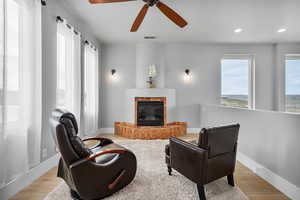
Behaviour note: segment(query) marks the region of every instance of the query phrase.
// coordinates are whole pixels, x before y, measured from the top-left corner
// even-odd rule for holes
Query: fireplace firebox
[[[137,97],[135,100],[136,107],[135,110],[136,115],[135,120],[137,126],[164,126],[166,123],[166,98],[164,97],[153,97],[149,98],[145,97]]]
[[[140,126],[163,126],[164,124],[164,106],[163,102],[159,101],[139,101],[137,107],[137,125]]]

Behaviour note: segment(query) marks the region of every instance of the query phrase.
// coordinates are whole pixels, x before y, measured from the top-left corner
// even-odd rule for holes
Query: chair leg
[[[232,173],[231,175],[229,175],[227,176],[228,184],[234,187],[235,185],[234,181],[234,177]]]
[[[76,191],[72,190],[70,190],[70,192],[72,200],[83,200]]]
[[[204,185],[198,184],[197,185],[198,192],[199,198],[201,200],[206,200],[205,192]]]
[[[172,174],[172,169],[169,165],[168,167],[168,172],[171,177]]]

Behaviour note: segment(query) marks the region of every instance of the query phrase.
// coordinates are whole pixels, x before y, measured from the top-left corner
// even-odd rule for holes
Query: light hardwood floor
[[[271,185],[256,175],[250,170],[240,163],[238,162],[236,167],[235,178],[236,184],[246,195],[250,200],[286,200],[290,198],[288,198]],[[9,200],[41,200],[59,184],[63,181],[56,177],[57,167],[55,167],[49,171],[42,176],[27,187],[18,193],[13,197]],[[101,135],[101,137],[106,137],[114,139],[125,139],[120,137],[109,134]],[[197,139],[196,135],[188,135],[180,138],[184,139]]]

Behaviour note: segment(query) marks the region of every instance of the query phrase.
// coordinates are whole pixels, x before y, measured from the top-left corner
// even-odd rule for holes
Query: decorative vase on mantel
[[[156,67],[155,65],[151,65],[150,64],[149,69],[148,75],[149,81],[146,82],[149,84],[149,88],[156,88],[156,85],[154,83],[154,78],[155,78],[157,74]]]
[[[149,84],[149,88],[156,88],[156,84],[155,86],[154,81],[152,77],[149,77],[149,81],[146,82]]]

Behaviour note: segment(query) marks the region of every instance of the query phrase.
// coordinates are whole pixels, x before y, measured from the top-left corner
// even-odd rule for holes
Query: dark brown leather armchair
[[[171,175],[173,169],[174,169],[189,179],[197,184],[197,186],[200,200],[206,200],[205,196],[204,185],[223,177],[227,176],[228,184],[234,187],[234,179],[233,174],[235,169],[238,135],[240,124],[220,127],[207,129],[202,129],[200,133],[198,142],[192,143],[187,142],[174,137],[170,138],[170,144],[166,146],[166,159],[169,175]]]
[[[136,157],[131,151],[115,143],[111,140],[103,138],[90,138],[82,140],[77,136],[78,128],[74,115],[67,111],[59,109],[53,111],[50,121],[54,139],[61,154],[61,158],[59,162],[58,173],[58,177],[61,177],[68,185],[71,191],[71,195],[73,199],[83,199],[85,200],[100,199],[110,195],[121,189],[130,183],[135,177],[137,166]],[[98,141],[98,144],[91,148],[85,146],[84,141],[88,141],[90,140],[94,140]]]

